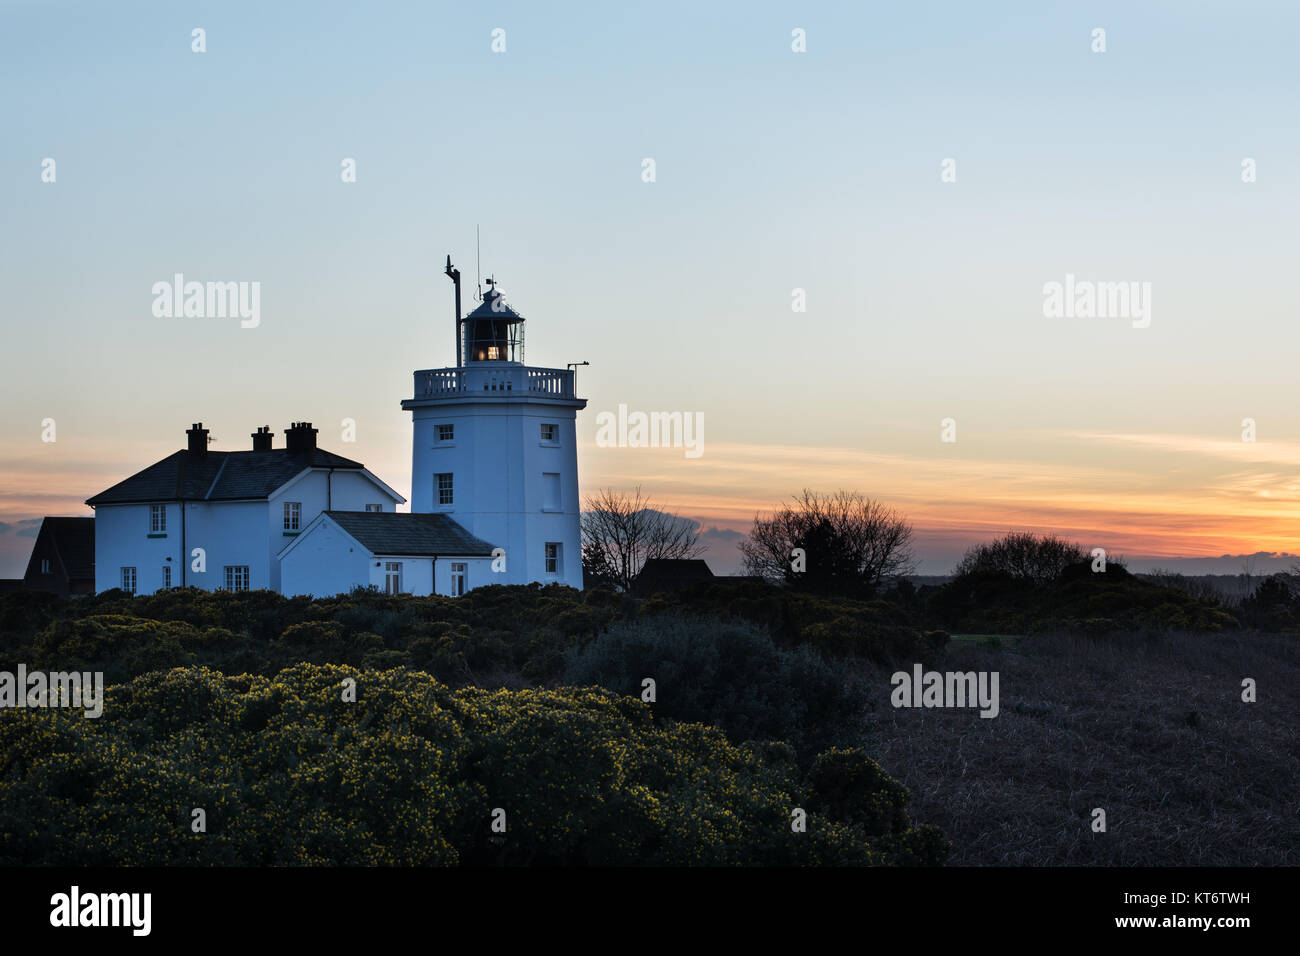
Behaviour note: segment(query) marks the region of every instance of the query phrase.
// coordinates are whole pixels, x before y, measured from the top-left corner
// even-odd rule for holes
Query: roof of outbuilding
[[[241,500],[266,498],[298,474],[309,468],[364,469],[362,464],[321,449],[294,451],[274,449],[267,451],[210,451],[203,455],[181,450],[87,500],[88,505],[185,500]]]
[[[385,512],[325,511],[326,515],[373,554],[420,556],[490,556],[495,546],[472,535],[447,515],[436,513],[422,514]]]
[[[70,579],[94,578],[95,537],[94,517],[50,517],[46,516],[37,537],[42,534],[50,536]]]

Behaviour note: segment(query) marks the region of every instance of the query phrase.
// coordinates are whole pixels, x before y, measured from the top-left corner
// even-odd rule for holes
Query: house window
[[[401,582],[402,562],[385,562],[385,593],[392,595],[401,593]]]
[[[562,548],[561,543],[549,542],[545,544],[545,569],[546,573],[552,573],[556,574],[560,573]]]
[[[543,480],[542,485],[543,494],[542,511],[561,511],[560,492],[560,473],[542,473]]]
[[[441,506],[453,505],[453,477],[452,473],[439,473],[434,475],[437,500],[437,504]]]
[[[249,587],[249,566],[225,566],[224,570],[225,576],[225,589],[229,591],[247,591]]]
[[[452,596],[462,596],[466,590],[467,568],[467,563],[461,563],[453,562],[451,565],[451,592]]]
[[[301,512],[301,502],[289,502],[285,501],[283,507],[283,525],[285,531],[295,532],[300,530]]]
[[[454,424],[437,424],[437,440],[440,442],[450,442],[454,440]]]
[[[128,593],[135,594],[136,590],[137,576],[135,567],[121,567],[121,588]]]
[[[40,573],[43,575],[47,575],[51,573],[51,561],[47,558],[41,558]]]
[[[540,436],[542,442],[554,443],[558,443],[558,425],[548,423],[540,424]]]
[[[365,504],[365,511],[369,513],[378,513],[382,512],[382,504]]]
[[[150,505],[150,534],[162,534],[166,532],[166,505],[156,504]]]
[[[170,565],[163,565],[161,569],[162,588],[166,589],[171,587],[171,569]]]

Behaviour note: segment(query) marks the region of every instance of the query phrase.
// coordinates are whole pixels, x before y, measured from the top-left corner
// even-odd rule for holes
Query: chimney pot
[[[186,433],[188,441],[187,446],[189,453],[206,456],[208,449],[208,440],[209,430],[204,428],[201,422],[193,424]]]
[[[310,422],[294,422],[289,429],[285,430],[287,451],[309,451],[316,448],[316,437],[318,429],[313,428]]]

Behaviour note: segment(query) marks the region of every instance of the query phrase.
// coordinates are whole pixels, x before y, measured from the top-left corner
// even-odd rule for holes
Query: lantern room
[[[463,355],[466,364],[480,362],[499,362],[522,363],[524,359],[524,318],[510,307],[496,288],[494,280],[488,279],[489,290],[484,294],[481,304],[462,319]]]

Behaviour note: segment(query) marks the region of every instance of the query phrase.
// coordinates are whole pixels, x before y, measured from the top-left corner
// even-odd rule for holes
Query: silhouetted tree
[[[606,489],[588,497],[581,521],[584,579],[589,572],[594,580],[609,583],[624,589],[630,588],[648,559],[685,559],[698,557],[707,547],[697,536],[697,523],[654,508],[651,499],[643,496],[639,485],[632,494]]]
[[[840,491],[827,495],[806,489],[788,505],[782,506],[769,515],[756,514],[748,539],[739,544],[748,573],[818,593],[868,597],[885,580],[897,578],[912,571],[912,528],[896,511],[857,492]],[[804,567],[800,571],[795,549],[802,549]]]
[[[1003,574],[1017,580],[1037,585],[1049,584],[1057,580],[1067,568],[1087,560],[1088,554],[1083,547],[1050,534],[1039,535],[1029,532],[1011,532],[994,541],[974,546],[967,551],[954,571],[958,577],[981,573]]]

